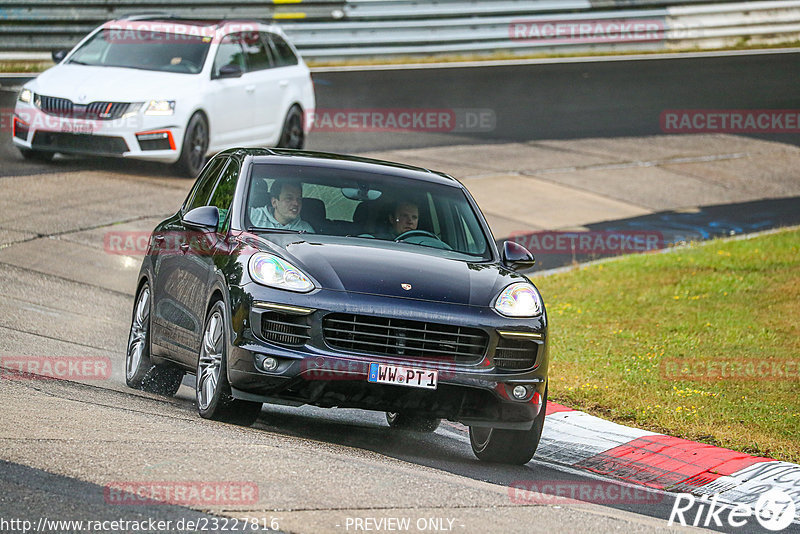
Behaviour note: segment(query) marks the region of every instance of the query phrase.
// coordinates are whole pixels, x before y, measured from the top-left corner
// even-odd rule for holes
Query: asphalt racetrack
[[[285,532],[351,532],[381,518],[423,519],[427,531],[484,532],[669,532],[690,530],[667,525],[675,496],[658,492],[630,502],[519,502],[508,489],[516,482],[591,484],[599,480],[588,473],[534,460],[523,468],[482,464],[473,457],[463,425],[446,423],[431,436],[391,432],[380,413],[266,406],[254,428],[240,428],[199,419],[189,378],[175,399],[165,399],[125,388],[124,358],[139,257],[114,254],[103,248],[103,237],[107,231],[147,231],[175,210],[191,185],[162,166],[122,160],[66,157],[45,165],[23,161],[4,130],[0,146],[0,355],[108,357],[112,368],[108,379],[83,383],[34,380],[0,380],[0,517],[27,519],[161,519],[167,521],[257,517]],[[380,132],[317,131],[309,134],[309,149],[373,155],[439,168],[463,180],[486,212],[497,238],[545,229],[641,227],[642,221],[677,240],[749,232],[799,223],[798,134],[667,136],[660,125],[662,111],[689,109],[800,109],[796,82],[800,52],[688,58],[547,63],[525,65],[314,72],[319,110],[400,109],[450,110],[466,122],[472,111],[492,119],[479,127],[461,122],[454,131]],[[258,485],[258,498],[247,503],[176,506],[121,506],[109,501],[108,486],[116,481],[242,481]],[[0,95],[4,126],[15,97],[14,83],[5,79]],[[532,196],[514,194],[513,183],[531,187],[558,206],[549,211]],[[543,256],[544,267],[557,267],[574,259]]]

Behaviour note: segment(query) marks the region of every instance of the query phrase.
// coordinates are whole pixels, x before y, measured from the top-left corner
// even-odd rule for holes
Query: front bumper
[[[233,341],[229,351],[228,376],[235,397],[247,400],[298,405],[309,404],[324,407],[338,407],[412,413],[458,421],[469,425],[528,430],[539,413],[546,386],[548,364],[546,318],[511,319],[500,316],[488,307],[467,306],[322,290],[306,295],[295,295],[250,284],[238,297],[232,299]],[[418,322],[433,325],[459,326],[484,332],[486,336],[485,348],[468,357],[451,355],[437,349],[430,351],[409,349],[413,327]],[[400,325],[378,333],[373,329],[366,339],[388,339],[376,351],[354,350],[332,344],[330,320],[343,314],[396,321]],[[439,371],[437,390],[367,382],[369,364],[374,362]],[[511,345],[526,347],[531,361],[518,369],[503,368],[509,362],[499,357],[512,334],[518,334]],[[528,394],[522,399],[516,400],[511,392],[516,385],[526,386]],[[437,343],[435,335],[428,332],[422,335],[433,337],[424,347],[448,347],[450,343]],[[269,356],[278,361],[277,368],[268,372],[262,363]]]
[[[121,157],[168,163],[176,162],[179,158],[185,129],[181,118],[174,116],[148,116],[139,111],[128,116],[109,120],[89,119],[52,115],[44,112],[32,104],[17,102],[12,125],[12,142],[19,148],[50,152]]]

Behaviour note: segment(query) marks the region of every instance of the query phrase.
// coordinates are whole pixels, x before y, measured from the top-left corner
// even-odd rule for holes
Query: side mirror
[[[183,216],[182,221],[188,226],[208,230],[216,230],[219,223],[219,209],[215,206],[201,206],[191,210]]]
[[[523,246],[513,241],[506,241],[504,242],[502,259],[504,264],[513,270],[525,270],[533,267],[535,263],[535,259],[532,253]]]
[[[223,66],[219,69],[218,78],[237,78],[242,76],[243,72],[240,66],[235,64],[228,64]]]
[[[52,58],[55,63],[59,63],[65,58],[69,51],[68,49],[62,49],[58,50],[52,51]]]

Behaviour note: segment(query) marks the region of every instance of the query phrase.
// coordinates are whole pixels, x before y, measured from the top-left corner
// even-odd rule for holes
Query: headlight
[[[494,307],[501,315],[512,317],[532,317],[540,315],[543,309],[541,298],[538,292],[531,284],[524,282],[518,282],[509,285],[501,291],[495,302]]]
[[[251,258],[249,262],[249,270],[251,278],[256,282],[263,285],[299,292],[308,292],[315,288],[313,283],[304,273],[289,263],[271,254],[265,253],[256,253]]]
[[[175,101],[159,100],[151,100],[148,104],[146,108],[144,113],[147,115],[162,115],[160,116],[173,115],[174,112]]]
[[[25,103],[29,103],[31,102],[33,97],[33,93],[29,89],[23,88],[20,92],[18,96],[18,100]]]

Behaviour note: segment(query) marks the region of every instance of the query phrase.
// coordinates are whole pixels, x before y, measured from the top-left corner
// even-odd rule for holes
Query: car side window
[[[239,66],[242,72],[246,72],[245,56],[241,41],[242,41],[241,34],[228,34],[221,41],[215,57],[213,69],[212,73],[214,77],[218,76],[221,68],[226,65],[235,65]]]
[[[220,172],[229,158],[217,158],[210,163],[198,179],[192,194],[185,207],[185,213],[197,207],[206,206],[219,176]]]
[[[289,45],[281,36],[274,34],[268,34],[271,45],[275,55],[275,66],[280,67],[294,65],[298,64],[298,59],[297,57]]]
[[[245,55],[248,71],[255,71],[267,69],[272,67],[272,55],[268,51],[266,46],[259,33],[255,32],[247,32],[242,34],[242,38],[241,42]]]
[[[217,231],[222,232],[226,227],[228,223],[228,216],[235,192],[239,174],[239,167],[232,159],[222,173],[216,188],[212,194],[209,201],[209,205],[218,207],[219,213],[219,222]]]

